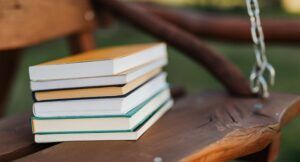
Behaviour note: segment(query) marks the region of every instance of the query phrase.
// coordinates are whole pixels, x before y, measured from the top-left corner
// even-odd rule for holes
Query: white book
[[[33,134],[40,133],[56,133],[60,132],[77,133],[100,131],[104,132],[105,131],[129,131],[134,129],[142,122],[146,119],[157,110],[163,106],[170,98],[170,94],[169,89],[166,89],[152,97],[124,115],[109,115],[99,116],[77,117],[44,118],[32,117],[32,122]]]
[[[51,134],[35,134],[35,142],[38,143],[62,142],[67,141],[86,141],[107,140],[136,140],[145,133],[146,129],[147,130],[162,116],[172,107],[173,103],[174,102],[170,101],[166,104],[154,114],[147,120],[134,130],[133,131],[123,132],[124,131],[117,132],[119,131],[96,133],[98,132],[92,133],[71,133]]]
[[[81,88],[90,87],[108,86],[111,85],[121,85],[126,84],[134,80],[155,69],[165,66],[167,63],[167,59],[168,58],[164,57],[151,62],[129,70],[122,73],[118,75],[106,76],[95,77],[89,78],[84,78],[66,79],[60,80],[38,81],[31,81],[31,90],[34,91],[52,90],[61,89]]]
[[[94,77],[115,75],[136,67],[150,62],[163,57],[167,57],[166,46],[164,43],[154,43],[150,44],[143,44],[122,46],[106,48],[92,51],[77,55],[75,55],[60,59],[29,67],[29,71],[30,79],[33,81],[40,81],[51,80],[68,79],[81,78]]]
[[[161,90],[167,87],[166,78],[166,73],[161,73],[141,86],[136,89],[125,96],[117,97],[98,98],[88,99],[66,100],[59,101],[37,102],[33,104],[33,110],[34,116],[39,117],[46,117],[69,116],[87,116],[106,115],[121,114],[125,114],[132,109],[149,98],[157,93]]]

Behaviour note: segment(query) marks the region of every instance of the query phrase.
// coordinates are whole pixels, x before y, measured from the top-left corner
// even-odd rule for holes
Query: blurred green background
[[[6,115],[9,115],[18,113],[31,111],[32,102],[30,89],[29,86],[28,67],[42,62],[63,57],[69,54],[67,43],[64,39],[60,39],[43,43],[31,48],[27,49],[22,57],[18,72],[9,101]],[[299,45],[293,45],[277,43],[267,43],[267,50],[270,62],[273,64],[277,71],[276,86],[271,89],[274,91],[296,93],[300,93],[300,49]],[[172,47],[169,47],[169,64],[166,68],[169,75],[168,79],[171,84],[178,85],[182,85],[187,88],[190,92],[195,92],[203,90],[209,90],[222,89],[222,86],[202,67],[194,63]],[[99,29],[95,34],[98,47],[136,43],[159,41],[153,37],[123,22],[116,22],[108,28],[104,29]],[[221,42],[205,39],[204,41],[210,46],[220,51],[229,59],[233,62],[248,76],[254,62],[253,51],[251,43],[243,43]],[[300,138],[300,118],[294,121],[284,128],[280,156],[277,162],[296,162],[300,161]],[[226,4],[225,6],[207,3],[200,4],[188,3],[193,9],[225,13],[242,15],[247,16],[243,3],[238,4],[233,0],[232,9],[230,4]],[[289,14],[281,9],[276,1],[271,3],[263,4],[263,16],[300,18],[300,15]]]

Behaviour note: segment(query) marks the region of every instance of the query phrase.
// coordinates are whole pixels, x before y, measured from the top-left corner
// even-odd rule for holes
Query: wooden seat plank
[[[29,120],[31,115],[28,113],[29,114],[24,114],[11,117],[0,120],[0,161],[10,161],[26,155],[32,153],[49,146],[54,144],[39,145],[35,144],[33,138],[30,124],[30,120]]]
[[[277,135],[281,127],[300,112],[300,102],[299,95],[273,94],[269,100],[238,98],[234,98],[222,93],[206,93],[197,95],[190,95],[178,101],[172,109],[143,135],[138,141],[104,141],[82,142],[65,142],[19,159],[16,161],[68,161],[72,160],[81,161],[129,161],[133,162],[137,161],[153,161],[154,158],[159,157],[164,161],[209,161],[213,162],[218,161],[227,161],[253,153],[260,151],[270,144]]]
[[[55,145],[57,143],[51,144],[38,144],[34,143],[32,132],[31,128],[30,119],[32,115],[31,113],[27,113],[25,114],[21,114],[7,118],[4,118],[0,120],[0,161],[10,161],[27,155],[38,151],[45,148]],[[179,86],[175,86],[171,88],[171,93],[173,98],[177,99],[185,95],[185,89]]]

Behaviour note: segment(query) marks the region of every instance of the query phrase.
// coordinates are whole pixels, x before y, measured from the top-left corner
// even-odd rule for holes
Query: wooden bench
[[[281,128],[300,113],[300,95],[273,93],[270,99],[264,100],[257,98],[251,94],[246,81],[238,69],[223,57],[206,46],[201,41],[185,31],[147,12],[136,6],[113,0],[94,1],[94,9],[88,0],[62,0],[58,1],[46,0],[42,1],[34,0],[15,1],[5,0],[0,2],[0,13],[4,13],[0,18],[0,49],[2,50],[0,64],[3,76],[7,76],[7,80],[2,80],[0,87],[7,92],[17,60],[15,52],[20,52],[25,48],[47,40],[59,37],[67,37],[71,47],[71,54],[89,50],[95,48],[92,36],[92,31],[97,25],[95,15],[103,8],[126,19],[141,28],[183,51],[186,55],[205,66],[226,88],[230,94],[223,92],[204,92],[184,95],[184,90],[177,88],[172,88],[172,94],[176,99],[175,106],[162,118],[155,124],[137,141],[104,141],[82,142],[68,142],[49,144],[35,144],[31,132],[30,119],[31,113],[0,119],[0,161],[130,161],[134,162],[147,161],[225,161],[241,158],[250,161],[274,161],[278,153],[280,133]],[[155,27],[147,27],[155,22]],[[219,64],[212,64],[215,60]],[[182,39],[175,40],[176,36]]]

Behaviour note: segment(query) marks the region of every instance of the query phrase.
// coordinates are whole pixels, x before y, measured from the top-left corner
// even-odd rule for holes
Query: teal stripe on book
[[[127,130],[102,130],[86,131],[74,131],[58,132],[36,132],[35,134],[43,135],[44,134],[75,134],[92,133],[114,133],[129,132],[133,132],[137,130],[153,116],[163,107],[171,101],[171,99],[169,99],[166,101],[161,105],[154,111],[152,113],[148,115],[141,121],[137,124],[131,129]]]
[[[32,120],[48,120],[65,119],[74,119],[91,118],[118,118],[120,117],[129,118],[139,111],[141,109],[148,103],[156,97],[165,90],[169,88],[169,86],[166,86],[160,90],[155,94],[137,106],[125,114],[113,115],[105,115],[87,116],[66,116],[48,117],[38,117],[34,116],[33,115]]]

